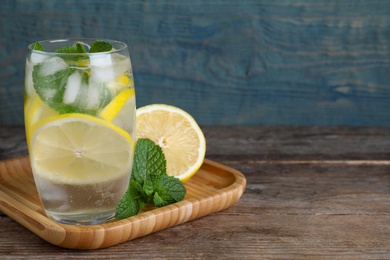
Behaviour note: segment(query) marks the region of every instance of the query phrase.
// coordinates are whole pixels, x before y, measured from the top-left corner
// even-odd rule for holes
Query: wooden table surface
[[[323,127],[203,126],[208,146],[207,158],[234,168],[242,172],[247,180],[247,189],[239,201],[226,210],[106,249],[86,251],[64,249],[49,244],[4,214],[0,213],[0,258],[19,259],[23,258],[72,259],[207,259],[390,259],[390,128]],[[0,160],[27,155],[23,127],[3,125],[0,129]]]

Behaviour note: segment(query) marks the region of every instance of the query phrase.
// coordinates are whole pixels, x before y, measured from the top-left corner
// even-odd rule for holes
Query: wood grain
[[[21,157],[0,162],[0,210],[40,237],[52,244],[65,248],[76,249],[96,249],[109,247],[137,238],[217,212],[230,207],[233,203],[237,202],[244,192],[246,183],[245,177],[240,172],[206,159],[204,163],[194,177],[185,184],[187,192],[184,200],[174,204],[159,208],[149,208],[130,218],[119,220],[113,220],[104,224],[87,226],[73,226],[60,224],[48,219],[41,205],[32,174],[30,163],[27,157]]]
[[[247,183],[245,192],[237,203],[226,209],[207,216],[111,247],[100,250],[69,250],[52,245],[34,234],[10,218],[0,213],[0,258],[17,259],[196,259],[380,259],[390,259],[390,160],[390,127],[291,127],[229,126],[204,126],[203,130],[207,141],[207,157],[244,173]],[[25,155],[27,151],[12,144],[18,143],[22,148],[24,136],[16,134],[13,139],[1,140],[0,145],[8,146],[15,156]],[[5,136],[5,132],[23,133],[15,127],[3,126],[0,130],[0,136]],[[7,156],[6,148],[1,155]]]
[[[273,1],[269,0],[217,1],[128,1],[122,0],[109,3],[103,0],[83,1],[36,0],[30,1],[16,1],[6,0],[0,2],[1,46],[3,51],[0,57],[0,124],[23,124],[23,83],[26,46],[33,41],[51,38],[80,37],[112,38],[128,43],[133,63],[138,106],[154,103],[166,103],[181,107],[192,114],[201,125],[353,125],[390,126],[389,84],[390,78],[390,17],[388,13],[390,2],[385,0],[295,1],[289,0]]]

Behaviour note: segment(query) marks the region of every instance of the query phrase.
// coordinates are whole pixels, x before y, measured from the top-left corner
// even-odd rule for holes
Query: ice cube
[[[66,63],[62,58],[58,57],[53,57],[49,59],[48,59],[44,62],[42,64],[40,71],[40,75],[44,77],[49,76],[55,74],[55,73],[65,69],[68,67]]]
[[[114,71],[112,67],[108,66],[109,67],[92,67],[91,70],[91,81],[95,82],[96,83],[106,83],[114,80],[115,79],[115,75]]]
[[[69,76],[64,94],[63,98],[63,102],[66,104],[69,104],[74,103],[79,92],[82,80],[82,78],[81,74],[77,71],[76,72]]]
[[[112,63],[111,54],[95,54],[90,56],[90,65],[93,66],[110,66]]]
[[[116,55],[115,58],[115,62],[113,65],[115,73],[116,76],[120,76],[124,74],[125,72],[130,71],[131,71],[131,63],[129,58],[121,55]]]
[[[26,75],[25,80],[25,84],[27,93],[29,96],[34,94],[35,93],[33,79],[32,75],[33,67],[33,66],[30,61],[29,62],[27,58],[26,64],[25,75]]]
[[[91,84],[88,88],[87,103],[87,108],[90,109],[95,109],[99,107],[100,103],[100,90],[99,92],[100,87],[95,84]]]
[[[33,52],[32,54],[31,52],[30,61],[34,64],[36,64],[42,62],[48,58],[48,56],[41,53],[39,53]]]

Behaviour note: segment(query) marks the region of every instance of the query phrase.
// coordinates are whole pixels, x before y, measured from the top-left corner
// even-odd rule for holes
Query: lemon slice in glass
[[[26,137],[28,146],[30,145],[31,135],[31,127],[36,123],[42,119],[50,116],[57,115],[59,113],[52,109],[37,96],[34,97],[30,99],[27,99],[27,103],[25,105],[25,119]]]
[[[35,173],[41,177],[54,182],[72,184],[90,184],[113,179],[129,173],[131,167],[134,145],[131,136],[125,131],[116,126],[101,119],[89,115],[74,113],[70,113],[46,118],[41,120],[31,129],[34,133],[32,137],[31,144],[32,167]]]
[[[193,117],[183,110],[173,106],[161,104],[155,104],[138,108],[136,114],[136,132],[137,138],[148,138],[152,140],[162,148],[167,162],[167,174],[178,178],[183,182],[187,181],[195,174],[202,164],[204,160],[206,149],[206,142],[203,133]]]
[[[136,108],[135,101],[135,92],[134,88],[128,88],[121,91],[99,114],[99,117],[123,129],[129,133],[134,137],[135,106]]]

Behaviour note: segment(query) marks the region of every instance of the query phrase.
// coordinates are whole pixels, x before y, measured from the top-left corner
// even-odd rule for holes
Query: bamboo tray
[[[149,208],[142,211],[137,215],[123,220],[113,220],[104,224],[88,226],[74,226],[57,223],[47,218],[40,202],[33,178],[28,157],[0,161],[0,210],[37,235],[52,244],[61,247],[75,249],[92,249],[105,248],[137,238],[217,212],[227,208],[240,199],[245,189],[246,179],[239,171],[206,159],[198,172],[185,184],[187,191],[186,197],[183,201],[160,208]]]

